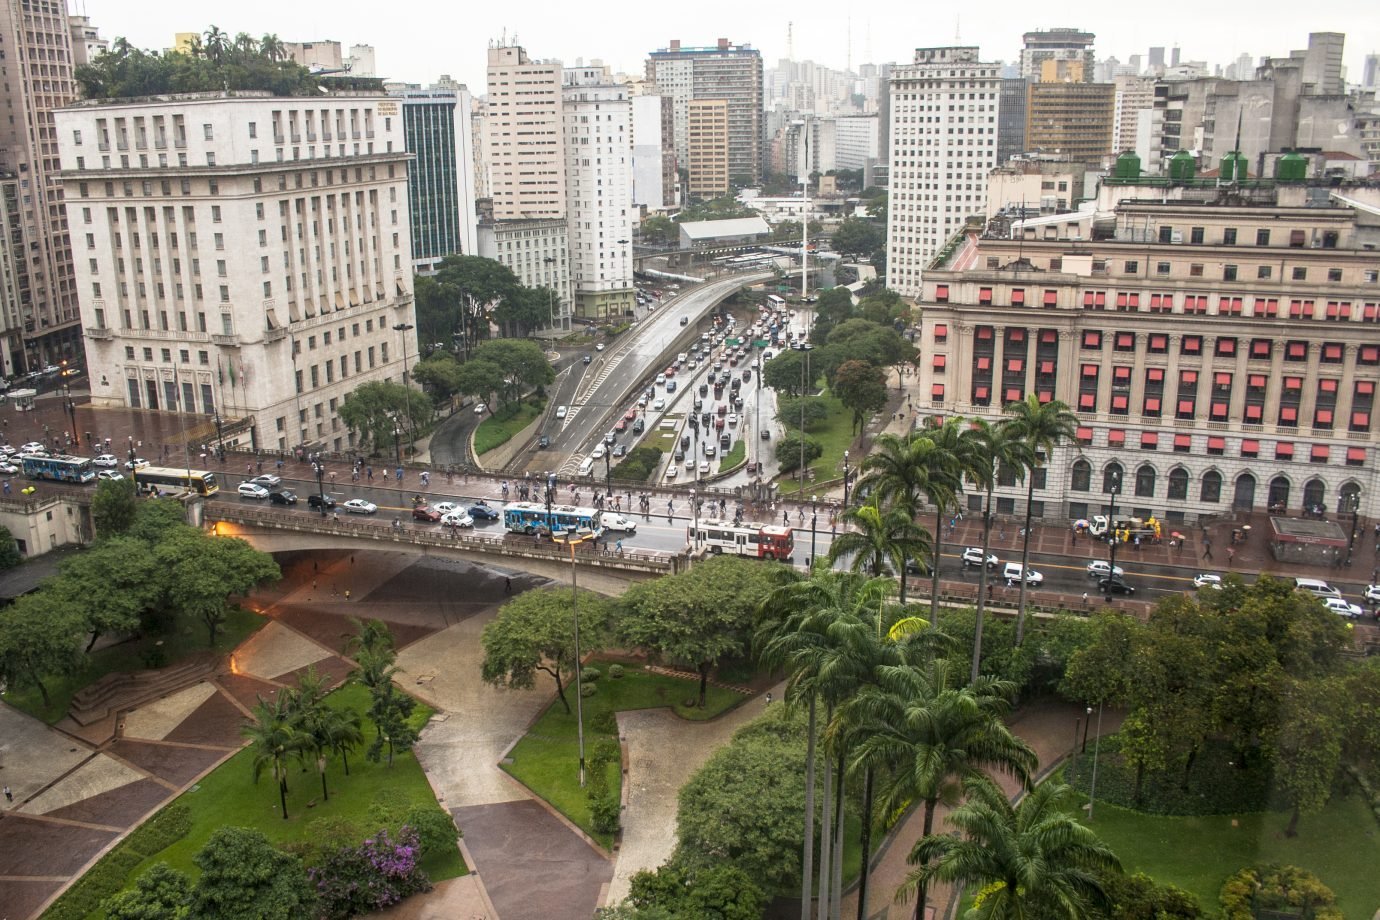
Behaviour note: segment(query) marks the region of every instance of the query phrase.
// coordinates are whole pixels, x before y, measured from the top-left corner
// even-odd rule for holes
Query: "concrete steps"
[[[195,684],[215,674],[219,669],[221,657],[213,651],[197,652],[187,659],[166,668],[132,673],[126,672],[108,674],[74,694],[67,714],[77,725],[88,726],[119,712]]]

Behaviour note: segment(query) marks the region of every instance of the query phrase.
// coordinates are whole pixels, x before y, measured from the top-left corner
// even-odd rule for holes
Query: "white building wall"
[[[632,97],[631,126],[633,186],[632,200],[634,205],[654,212],[663,209],[664,194],[663,171],[664,158],[670,151],[664,152],[661,144],[662,108],[662,95],[641,95]]]
[[[673,131],[677,161],[681,163],[689,163],[688,131],[689,117],[689,101],[693,98],[694,80],[694,61],[689,59],[676,60],[655,60],[652,74],[659,94],[672,97],[673,103]]]
[[[500,262],[512,270],[522,284],[529,287],[545,287],[555,292],[554,303],[547,305],[557,330],[570,331],[573,300],[570,287],[570,246],[566,220],[541,221],[503,221],[478,226],[478,255]]]
[[[285,450],[303,444],[344,450],[354,442],[337,415],[347,393],[365,382],[402,379],[402,340],[393,325],[415,325],[403,127],[396,100],[381,96],[325,96],[310,98],[199,94],[119,103],[79,104],[56,113],[67,214],[71,226],[93,403],[253,418],[256,447]]]
[[[864,168],[868,160],[878,156],[879,144],[878,140],[879,118],[875,115],[841,117],[836,121],[835,158],[836,168],[855,170]]]

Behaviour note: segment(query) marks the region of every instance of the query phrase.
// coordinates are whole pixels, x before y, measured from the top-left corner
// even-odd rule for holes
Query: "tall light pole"
[[[391,328],[401,334],[403,354],[403,385],[405,389],[405,400],[409,435],[413,430],[412,419],[410,409],[410,388],[408,380],[407,351],[407,334],[415,327],[406,323],[398,323]]]
[[[1104,601],[1109,604],[1112,600],[1111,593],[1111,584],[1115,577],[1116,568],[1115,563],[1118,540],[1115,524],[1116,520],[1116,499],[1121,487],[1121,473],[1113,473],[1110,492],[1111,500],[1109,512],[1108,529],[1110,543],[1108,583],[1104,592]]]
[[[1092,776],[1090,781],[1089,800],[1087,807],[1089,821],[1093,819],[1095,800],[1096,786],[1100,748],[1101,723],[1102,715],[1102,704],[1099,700],[1097,726],[1097,733],[1094,740],[1094,756]],[[1089,721],[1091,721],[1092,708],[1088,706],[1087,713]]]
[[[582,665],[580,647],[577,583],[575,553],[577,531],[573,526],[567,530],[567,543],[570,549],[574,646],[576,685],[577,734],[579,755],[579,782],[581,787],[585,787],[585,749],[583,733],[582,695]]]
[[[626,239],[620,239],[615,241],[615,244],[620,247],[619,255],[623,254],[621,247],[630,245],[630,240]],[[605,317],[607,320],[607,308],[605,311]],[[633,303],[637,302],[634,299]]]
[[[554,311],[554,297],[555,289],[554,274],[555,270],[552,266],[558,262],[554,256],[544,257],[543,262],[547,265],[550,276],[548,285],[549,327],[550,347],[554,348],[554,342],[556,330]]]
[[[802,201],[801,290],[801,309],[804,310],[808,292],[808,254],[809,190],[810,164],[809,149],[809,123],[803,119],[792,123],[802,129],[803,163],[801,169]]]
[[[810,567],[812,570],[814,560],[816,555],[817,517],[817,509],[818,495],[814,493],[811,497],[811,542]]]
[[[845,449],[843,455],[844,472],[843,479],[843,485],[844,489],[843,504],[844,509],[846,510],[849,502],[850,471],[850,454],[849,450]]]

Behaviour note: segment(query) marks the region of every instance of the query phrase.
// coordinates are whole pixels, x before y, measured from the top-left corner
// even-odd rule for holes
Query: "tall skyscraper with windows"
[[[904,296],[918,296],[924,265],[969,216],[984,213],[987,175],[997,163],[998,114],[1002,85],[1000,64],[981,61],[977,46],[917,48],[913,64],[895,67],[890,80],[891,115],[890,162],[887,244],[889,286]]]
[[[413,259],[418,271],[433,271],[442,259],[453,254],[477,255],[473,149],[471,141],[472,100],[467,89],[409,88],[397,94],[401,103],[406,149],[415,156],[409,178],[409,189]]]
[[[720,38],[714,47],[683,47],[677,39],[648,56],[646,78],[656,84],[658,92],[673,97],[673,119],[677,158],[683,163],[689,160],[690,100],[724,99],[727,104],[727,122],[729,142],[728,167],[732,182],[755,183],[763,173],[764,121],[764,74],[760,52],[750,46],[733,44]]]
[[[64,0],[27,0],[0,3],[0,56],[4,73],[0,80],[0,103],[8,117],[0,120],[0,173],[11,173],[16,181],[18,242],[26,263],[23,273],[28,287],[20,292],[21,353],[8,356],[7,367],[31,367],[81,355],[80,314],[73,277],[73,259],[59,173],[59,140],[52,113],[75,99],[72,29]],[[128,164],[128,152],[110,149],[88,153],[88,168]]]

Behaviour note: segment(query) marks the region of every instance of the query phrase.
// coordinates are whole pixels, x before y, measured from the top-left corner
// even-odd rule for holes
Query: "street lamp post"
[[[318,484],[318,492],[320,511],[323,518],[327,516],[327,506],[326,497],[324,491],[324,478],[325,472],[324,465],[319,461],[313,463],[314,470]]]
[[[849,450],[845,449],[843,456],[844,469],[843,474],[843,485],[844,491],[843,502],[843,506],[846,511],[849,501],[850,473],[851,473],[850,462],[850,454]]]
[[[76,421],[75,404],[71,397],[71,393],[70,382],[64,382],[65,394],[65,409],[69,415],[72,435],[72,440],[77,443],[80,444]]]
[[[1098,702],[1097,733],[1094,739],[1094,757],[1092,774],[1090,779],[1089,800],[1087,807],[1089,821],[1093,819],[1100,747],[1101,724],[1102,714],[1102,703]],[[1087,710],[1089,721],[1091,720],[1091,706]]]
[[[395,419],[394,426],[396,463],[400,468],[402,464],[401,446],[400,441],[402,432],[401,423]]]
[[[693,519],[691,534],[691,557],[698,546],[698,518],[699,504],[697,494],[697,490],[693,489],[690,492],[690,500],[692,509]]]
[[[1116,499],[1121,487],[1121,478],[1119,473],[1113,473],[1110,492],[1111,498],[1108,526],[1110,537],[1108,583],[1104,592],[1104,601],[1109,604],[1112,600],[1111,591],[1111,584],[1116,572],[1115,561],[1118,541],[1115,524],[1116,520]]]
[[[810,568],[812,568],[814,559],[816,554],[817,520],[817,508],[818,494],[812,494],[811,499],[811,541]]]
[[[224,454],[223,421],[217,412],[213,419],[217,434],[217,454],[223,462]]]
[[[554,343],[556,328],[554,313],[554,300],[555,286],[554,277],[548,279],[548,292],[549,324],[548,329],[550,342],[549,347],[554,348]],[[548,272],[554,276],[554,269],[550,267],[556,265],[557,259],[553,256],[548,256],[542,260],[548,267]]]
[[[408,380],[407,347],[407,334],[415,327],[406,323],[398,323],[391,328],[401,334],[403,354],[403,384],[405,391],[405,400],[408,430],[412,432],[412,419],[410,409],[410,388]]]
[[[585,749],[583,733],[582,690],[582,664],[580,646],[577,581],[575,555],[575,539],[577,532],[573,526],[567,530],[567,543],[570,550],[571,564],[572,605],[574,630],[573,629],[576,684],[577,733],[579,756],[579,782],[582,789],[585,784]]]

